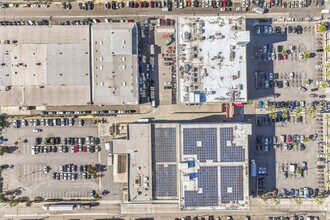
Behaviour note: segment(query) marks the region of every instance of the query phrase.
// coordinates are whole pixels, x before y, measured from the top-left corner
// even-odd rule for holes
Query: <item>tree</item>
[[[271,106],[270,109],[269,117],[272,119],[276,119],[278,115],[277,115],[276,111],[276,107],[275,106]]]
[[[297,142],[293,141],[290,143],[294,146],[297,146],[299,144]]]
[[[328,27],[324,24],[321,24],[319,29],[321,33],[322,32],[325,32],[327,28]]]
[[[27,201],[26,203],[26,207],[31,207],[32,203],[32,201]]]
[[[90,165],[87,169],[87,173],[95,178],[97,177],[97,170],[96,166],[94,166]]]
[[[18,203],[19,202],[15,199],[13,199],[9,201],[9,206],[12,207],[17,205]]]
[[[0,203],[5,203],[9,201],[9,199],[4,195],[6,194],[2,193],[0,195]]]
[[[295,110],[295,116],[296,118],[300,118],[301,116],[302,111],[302,107],[300,106],[298,106]]]
[[[277,205],[280,204],[280,199],[278,198],[273,198],[272,200],[273,204]]]
[[[319,85],[320,90],[321,89],[324,89],[329,87],[329,83],[324,81],[322,81]]]
[[[325,74],[325,76],[327,79],[330,78],[330,71],[327,71]]]
[[[282,117],[285,119],[289,117],[289,109],[285,107],[283,108],[282,109]]]
[[[304,55],[305,60],[306,59],[310,58],[310,53],[305,52]]]
[[[6,149],[4,147],[0,147],[0,156],[2,156],[6,153]]]
[[[295,198],[294,200],[294,204],[298,206],[300,206],[302,204],[302,200],[299,198]]]
[[[330,63],[328,62],[329,63],[325,63],[325,68],[330,68]],[[329,44],[329,46],[330,46],[330,45]]]
[[[307,109],[307,117],[310,119],[315,119],[316,117],[316,108],[311,106],[310,105]]]
[[[248,106],[249,105],[252,105],[253,103],[253,99],[252,101],[251,99],[247,101]]]
[[[323,46],[325,47],[323,48],[325,52],[330,52],[330,45],[325,45],[327,46]]]
[[[281,52],[284,57],[287,53],[287,50],[283,49]]]

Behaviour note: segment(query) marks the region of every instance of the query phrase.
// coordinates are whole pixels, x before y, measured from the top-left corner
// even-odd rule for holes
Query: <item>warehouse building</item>
[[[0,105],[4,107],[17,107],[21,109],[34,108],[40,109],[51,106],[75,106],[98,105],[115,105],[138,104],[138,100],[137,45],[137,28],[135,23],[120,23],[116,24],[96,24],[91,27],[84,25],[77,26],[73,25],[66,26],[62,25],[48,26],[0,26],[0,56],[1,62],[0,67],[1,71],[0,78]]]
[[[127,125],[128,134],[126,139],[112,141],[114,155],[127,155],[129,161],[127,165],[128,187],[128,202],[149,202],[169,201],[177,203],[182,210],[214,209],[245,209],[249,208],[248,199],[248,137],[251,133],[251,126],[247,124],[235,123],[139,123]]]
[[[250,35],[249,31],[245,31],[245,18],[238,16],[184,16],[178,18],[177,44],[178,52],[177,73],[178,81],[178,102],[183,103],[194,104],[201,103],[242,102],[247,102],[247,77],[246,46],[250,40]]]

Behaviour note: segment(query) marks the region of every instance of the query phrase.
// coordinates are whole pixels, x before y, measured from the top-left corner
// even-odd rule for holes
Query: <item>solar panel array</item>
[[[210,160],[217,161],[217,128],[184,128],[183,131],[183,153],[186,155],[197,155],[198,159],[202,162],[206,162],[206,160]],[[201,146],[197,145],[201,144]]]
[[[156,183],[154,188],[155,196],[158,197],[164,197],[177,196],[177,180],[176,169],[176,165],[170,165],[166,166],[157,164],[156,167]]]
[[[227,141],[233,141],[233,128],[220,128],[220,161],[223,162],[244,162],[245,160],[245,149],[241,146],[237,146],[234,144],[231,146],[227,146]]]
[[[228,203],[232,201],[244,200],[243,199],[243,166],[221,166],[220,170],[221,182],[221,200],[220,198],[221,203]],[[229,187],[232,192],[228,192]]]
[[[155,128],[155,161],[158,162],[176,162],[176,128]]]
[[[185,200],[185,206],[191,207],[202,206],[218,206],[218,200],[219,202],[218,195],[218,167],[200,167],[200,169],[198,172],[198,187],[202,189],[202,193],[198,193],[197,191],[186,191],[184,192]]]

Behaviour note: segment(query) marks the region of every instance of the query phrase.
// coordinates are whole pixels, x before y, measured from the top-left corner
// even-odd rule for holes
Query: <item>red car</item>
[[[150,8],[154,8],[154,2],[152,1],[150,1],[150,5],[149,3]]]
[[[80,152],[79,151],[78,146],[76,144],[74,147],[74,153]]]
[[[87,152],[87,147],[85,146],[83,146],[83,150],[82,148],[83,152]]]
[[[292,142],[292,136],[290,135],[287,136],[287,141],[288,143]]]
[[[134,21],[134,19],[128,19],[127,22],[129,23],[133,23]]]
[[[142,1],[139,1],[139,7],[142,8]]]

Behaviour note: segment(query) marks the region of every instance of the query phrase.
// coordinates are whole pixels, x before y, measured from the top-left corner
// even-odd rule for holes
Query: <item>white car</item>
[[[269,88],[269,81],[266,80],[265,83],[265,88]]]
[[[84,120],[82,119],[80,120],[79,121],[78,125],[81,126],[85,125],[84,124]]]
[[[42,132],[42,129],[33,129],[33,132]]]
[[[273,79],[273,73],[270,72],[268,75],[269,76],[269,80],[272,81]]]
[[[27,127],[28,125],[28,124],[27,120],[23,119],[22,122],[22,127]]]
[[[272,60],[275,60],[276,58],[276,56],[274,52],[272,54]]]
[[[292,72],[290,72],[290,79],[294,79],[295,74]]]

